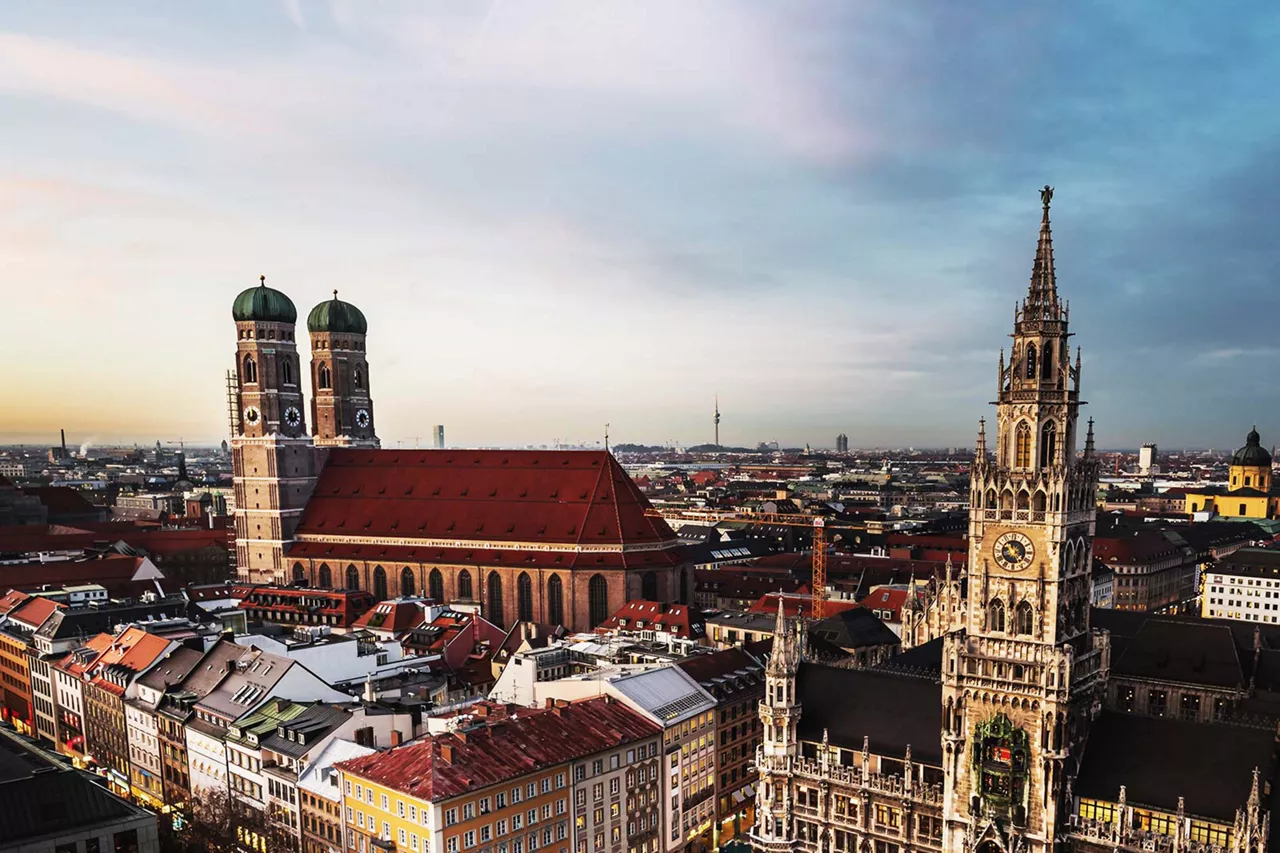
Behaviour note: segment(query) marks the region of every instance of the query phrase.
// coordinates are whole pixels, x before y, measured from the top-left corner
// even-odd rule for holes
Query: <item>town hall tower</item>
[[[1000,353],[994,454],[988,454],[985,421],[981,426],[972,470],[967,602],[961,627],[945,636],[943,658],[944,849],[988,853],[1048,853],[1065,828],[1064,794],[1070,753],[1078,748],[1099,705],[1109,657],[1104,638],[1089,632],[1090,581],[1097,473],[1091,423],[1079,458],[1076,454],[1081,366],[1079,352],[1071,360],[1068,307],[1058,298],[1049,217],[1052,188],[1041,190],[1043,213],[1029,291],[1015,312],[1009,361]]]

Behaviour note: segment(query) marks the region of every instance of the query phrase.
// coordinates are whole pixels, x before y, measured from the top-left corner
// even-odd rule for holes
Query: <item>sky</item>
[[[221,440],[227,431],[224,374],[234,360],[233,298],[264,275],[305,313],[335,289],[368,316],[371,391],[383,446],[412,445],[442,422],[451,446],[599,441],[658,443],[710,441],[717,393],[723,443],[833,446],[840,431],[856,446],[968,446],[995,390],[996,360],[1030,276],[1044,183],[1055,186],[1053,217],[1058,279],[1083,356],[1083,387],[1102,447],[1235,447],[1255,422],[1267,443],[1280,442],[1280,401],[1270,377],[1278,356],[1280,180],[1280,3],[1171,0],[1060,3],[849,0],[576,0],[185,2],[85,2],[0,4],[0,295],[9,357],[0,362],[0,441],[85,441]]]

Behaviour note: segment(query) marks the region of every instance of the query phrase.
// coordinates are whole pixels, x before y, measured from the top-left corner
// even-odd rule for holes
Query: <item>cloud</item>
[[[0,91],[34,97],[45,97],[122,113],[137,118],[168,123],[173,122],[201,129],[242,126],[235,112],[204,96],[200,89],[216,88],[215,75],[203,75],[195,69],[76,47],[58,40],[0,32]],[[203,78],[202,86],[185,86],[178,83],[178,77]]]

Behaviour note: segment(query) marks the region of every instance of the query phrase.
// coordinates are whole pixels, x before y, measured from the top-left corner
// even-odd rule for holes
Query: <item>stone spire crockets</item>
[[[1046,185],[1041,191],[1043,213],[1028,295],[1024,301],[1022,315],[1023,319],[1056,319],[1060,313],[1060,305],[1057,290],[1049,210],[1054,191],[1052,187]]]

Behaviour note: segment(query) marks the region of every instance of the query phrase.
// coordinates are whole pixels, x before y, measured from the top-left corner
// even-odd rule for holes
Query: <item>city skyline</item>
[[[829,445],[841,431],[863,446],[969,447],[994,390],[993,349],[1030,274],[1041,184],[1058,188],[1053,210],[1059,277],[1072,306],[1101,447],[1235,447],[1254,422],[1269,445],[1280,435],[1280,403],[1259,394],[1253,373],[1278,353],[1263,322],[1276,297],[1268,275],[1280,265],[1268,238],[1277,131],[1266,83],[1278,60],[1266,54],[1280,16],[1260,4],[1238,3],[1240,14],[1096,7],[1008,12],[988,2],[963,16],[938,3],[909,12],[886,4],[807,3],[781,10],[750,5],[626,4],[462,5],[423,12],[299,0],[229,13],[214,4],[191,4],[182,20],[84,5],[74,17],[45,7],[0,11],[0,115],[8,129],[0,238],[15,351],[0,373],[13,405],[0,416],[0,441],[48,442],[61,426],[105,442],[168,436],[215,444],[226,431],[223,375],[235,351],[230,301],[262,273],[305,312],[335,289],[368,315],[370,371],[386,446],[446,423],[451,445],[526,445],[601,436],[607,421],[613,443],[710,443],[717,392],[725,445]]]

